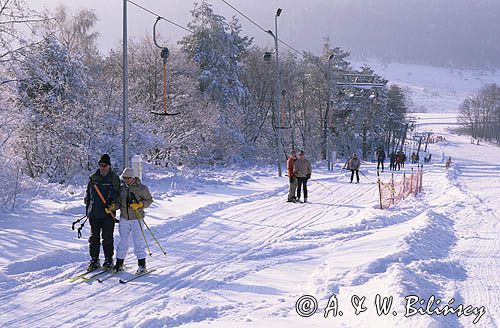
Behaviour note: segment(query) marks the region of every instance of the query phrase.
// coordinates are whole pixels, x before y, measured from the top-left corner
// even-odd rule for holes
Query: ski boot
[[[113,272],[117,272],[122,271],[124,270],[123,265],[124,263],[124,259],[121,259],[117,258],[115,266],[113,268]]]
[[[143,274],[147,272],[146,265],[146,259],[138,259],[138,267],[135,273],[135,275],[139,275]]]
[[[89,263],[87,267],[87,270],[88,272],[96,270],[100,268],[100,262],[98,258],[92,258]]]
[[[105,270],[109,270],[113,268],[113,259],[111,258],[106,258],[102,266],[103,269]]]

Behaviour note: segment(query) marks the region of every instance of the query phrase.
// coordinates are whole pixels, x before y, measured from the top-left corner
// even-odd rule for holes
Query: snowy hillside
[[[436,113],[439,112],[457,112],[459,106],[466,97],[477,91],[486,84],[493,83],[500,83],[500,70],[495,71],[477,70],[463,70],[421,65],[401,64],[395,63],[385,64],[375,60],[367,61],[353,61],[353,67],[359,67],[365,63],[374,69],[376,73],[389,80],[389,84],[393,83],[405,88],[409,91],[415,107],[418,110]]]
[[[12,214],[2,214],[0,222],[0,308],[2,327],[99,327],[111,325],[118,327],[458,327],[496,327],[500,326],[499,229],[500,149],[487,145],[472,145],[468,137],[449,134],[443,122],[449,122],[450,117],[428,114],[421,117],[421,127],[431,122],[433,131],[446,137],[447,142],[429,145],[434,161],[425,167],[423,194],[408,199],[388,210],[379,210],[375,169],[373,163],[364,163],[361,170],[368,176],[358,184],[349,184],[347,175],[339,163],[333,172],[313,168],[313,176],[310,182],[310,204],[286,203],[287,178],[276,178],[273,168],[263,168],[244,171],[225,170],[170,173],[147,165],[145,182],[153,192],[155,203],[147,212],[147,221],[167,252],[165,257],[151,239],[154,255],[148,258],[148,266],[157,270],[126,285],[118,283],[119,276],[102,282],[69,282],[68,278],[81,273],[88,259],[87,250],[88,225],[83,231],[83,239],[77,239],[70,223],[83,214],[83,187],[71,192],[42,187],[46,192],[35,197],[32,202]],[[432,295],[442,300],[439,307],[449,303],[456,309],[459,304],[470,305],[467,315],[415,315],[405,318],[405,297],[409,295],[416,295],[427,302]],[[303,294],[317,298],[318,310],[310,317],[300,317],[296,311],[296,303]],[[377,315],[374,304],[377,295],[394,298],[389,315]],[[323,317],[329,299],[335,293],[342,315]],[[356,295],[365,298],[366,312],[355,315],[351,300]],[[121,278],[130,277],[136,265],[136,258],[130,252],[125,262],[128,272],[121,274]],[[452,156],[452,167],[446,171],[443,160]],[[381,179],[388,180],[390,175],[386,170]],[[303,312],[311,309],[301,302]]]

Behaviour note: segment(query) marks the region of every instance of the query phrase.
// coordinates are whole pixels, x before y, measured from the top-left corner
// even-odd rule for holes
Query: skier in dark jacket
[[[393,152],[389,155],[390,159],[390,170],[394,170],[396,169],[395,162],[396,158],[396,154]]]
[[[379,148],[376,153],[377,159],[377,170],[379,170],[380,164],[382,167],[382,173],[384,170],[384,163],[386,155],[385,152],[382,147],[379,147]]]
[[[100,267],[99,257],[101,240],[101,232],[102,234],[102,242],[105,258],[103,265],[103,269],[111,269],[113,265],[114,241],[113,237],[115,221],[115,213],[119,206],[119,196],[120,180],[117,174],[111,170],[110,155],[104,154],[99,161],[99,169],[90,176],[86,191],[85,201],[87,214],[91,228],[89,240],[89,251],[91,259],[87,269],[89,272]]]

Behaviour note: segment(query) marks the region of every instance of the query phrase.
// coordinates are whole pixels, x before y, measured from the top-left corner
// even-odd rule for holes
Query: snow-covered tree
[[[80,126],[76,123],[82,119],[82,106],[85,102],[87,85],[86,69],[82,62],[76,58],[70,59],[67,51],[54,36],[49,36],[41,43],[22,52],[25,58],[19,68],[17,95],[18,108],[23,114],[24,120],[18,146],[23,155],[26,172],[32,177],[44,175],[55,181],[63,181],[78,162],[78,149],[82,148]]]
[[[218,119],[217,125],[212,127],[216,142],[213,152],[214,160],[229,160],[240,153],[241,149],[245,143],[245,139],[241,129],[241,100],[247,95],[247,88],[242,82],[242,61],[251,42],[250,38],[240,36],[241,30],[240,24],[234,16],[229,23],[223,16],[215,14],[209,3],[202,1],[200,4],[196,3],[192,11],[193,21],[187,25],[193,32],[182,39],[179,43],[184,51],[197,65],[199,69],[198,76],[199,88],[205,94],[209,101],[217,105],[219,110],[212,112],[206,112],[206,116],[216,115]]]

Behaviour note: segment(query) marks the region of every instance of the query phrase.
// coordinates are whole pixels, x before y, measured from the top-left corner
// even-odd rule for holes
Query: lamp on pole
[[[123,70],[122,68],[123,76],[123,163],[124,167],[129,167],[129,132],[128,109],[128,66],[127,45],[128,47],[127,38],[127,0],[123,0]]]
[[[333,170],[333,167],[331,167],[331,153],[329,148],[327,128],[328,124],[328,115],[330,110],[331,102],[330,77],[331,61],[335,55],[331,54],[330,54],[328,58],[328,65],[326,73],[327,87],[327,98],[326,115],[324,123],[323,132],[325,140],[325,148],[328,166],[328,170]]]
[[[274,115],[276,121],[278,117],[278,113],[280,106],[280,78],[279,63],[278,40],[278,28],[277,21],[283,9],[278,8],[275,14],[275,30],[274,34],[270,29],[266,32],[273,37],[275,44],[275,90],[274,94],[275,98]],[[281,157],[283,154],[281,140],[281,136],[280,129],[276,128],[276,158],[278,166],[278,176],[281,177],[282,176]],[[264,56],[264,60],[269,60],[271,54],[267,52]]]

